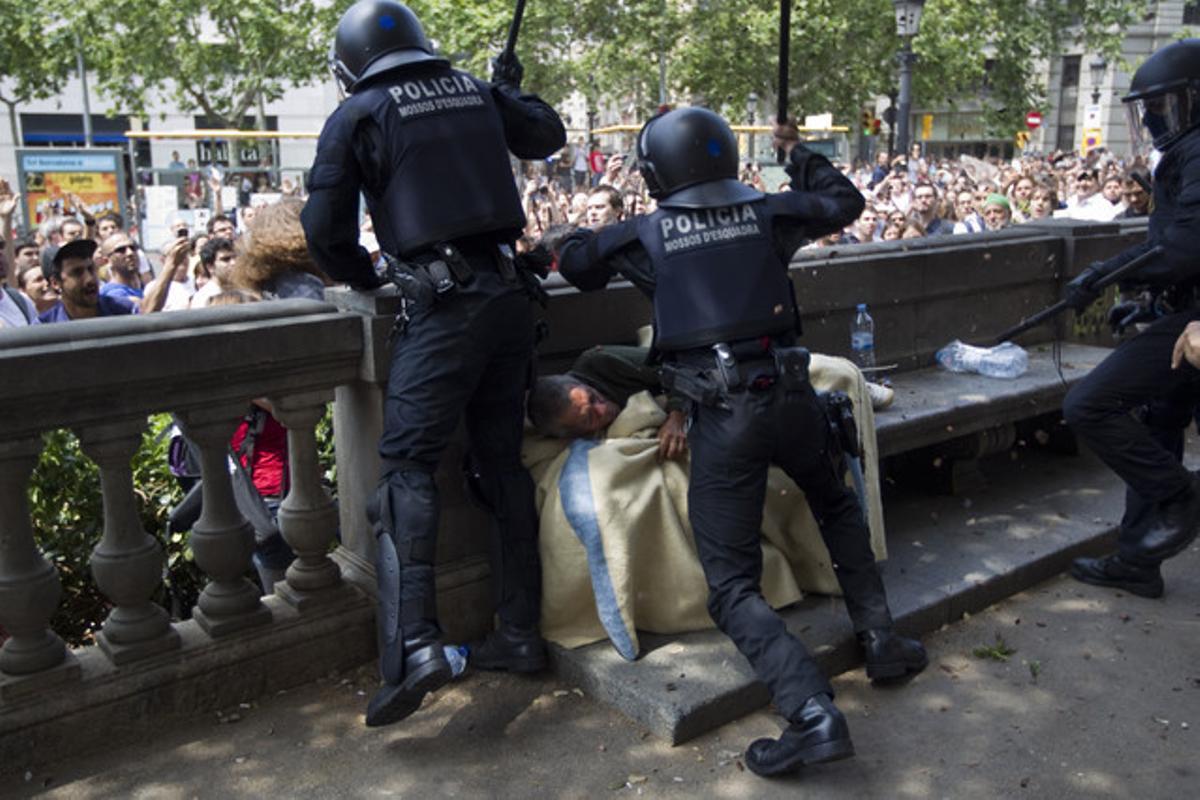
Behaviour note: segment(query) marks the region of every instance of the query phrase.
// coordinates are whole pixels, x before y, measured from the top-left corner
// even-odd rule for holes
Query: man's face
[[[112,269],[127,277],[138,274],[138,260],[136,246],[127,234],[117,233],[104,241],[102,252],[107,259]]]
[[[1098,182],[1096,178],[1093,174],[1084,172],[1079,174],[1076,178],[1076,192],[1079,198],[1085,199],[1095,194],[1098,189]]]
[[[863,211],[858,220],[857,227],[860,238],[868,239],[874,236],[878,218],[877,212],[872,208],[868,208]]]
[[[1009,220],[1009,211],[1001,205],[993,203],[985,206],[982,215],[988,230],[999,230],[1005,227]]]
[[[82,223],[76,220],[70,219],[62,223],[61,230],[62,239],[64,243],[80,239],[84,234],[85,229]]]
[[[617,212],[613,208],[607,193],[599,193],[588,197],[587,205],[587,226],[593,230],[601,228],[619,221]]]
[[[963,191],[957,196],[955,206],[957,216],[960,220],[965,219],[974,212],[975,204],[974,194],[970,191]]]
[[[18,249],[14,255],[14,269],[18,274],[24,269],[40,264],[40,257],[38,248],[34,246],[25,246]]]
[[[1025,177],[1016,182],[1013,188],[1013,194],[1016,199],[1021,200],[1028,200],[1032,194],[1034,187],[1033,182]]]
[[[575,437],[592,437],[611,424],[621,411],[620,407],[589,386],[580,384],[573,387],[569,392],[570,407],[559,421],[562,427]]]
[[[1038,218],[1043,218],[1050,217],[1054,210],[1051,195],[1046,191],[1037,191],[1030,197],[1030,211],[1033,217]]]
[[[1122,197],[1122,181],[1116,178],[1111,178],[1105,181],[1102,191],[1104,197],[1111,203],[1115,204],[1121,201]]]
[[[926,186],[919,186],[914,193],[914,206],[916,211],[922,215],[926,215],[933,211],[936,201],[936,194],[932,187]]]
[[[102,243],[119,230],[115,220],[111,218],[104,218],[99,221],[97,225],[97,234]]]
[[[234,251],[229,249],[224,249],[216,252],[212,270],[214,275],[223,286],[228,286],[232,284],[230,280],[236,257]]]
[[[20,287],[36,304],[42,301],[57,298],[57,294],[52,290],[41,269],[40,267],[29,269],[22,273],[20,279]]]
[[[1149,206],[1150,198],[1146,191],[1135,181],[1129,181],[1124,185],[1123,196],[1125,201],[1129,208],[1133,209],[1136,213],[1143,214],[1148,212]]]
[[[58,291],[65,301],[76,306],[92,308],[98,306],[99,284],[95,262],[90,258],[76,258],[63,258],[61,276],[51,281],[51,286]]]
[[[231,221],[222,219],[214,223],[212,234],[214,238],[224,238],[232,240],[234,237],[234,227]]]

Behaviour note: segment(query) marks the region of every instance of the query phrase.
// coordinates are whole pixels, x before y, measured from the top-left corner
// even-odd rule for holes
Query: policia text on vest
[[[684,211],[664,216],[659,220],[665,253],[674,253],[717,242],[731,241],[764,234],[757,215],[750,203],[739,206]]]

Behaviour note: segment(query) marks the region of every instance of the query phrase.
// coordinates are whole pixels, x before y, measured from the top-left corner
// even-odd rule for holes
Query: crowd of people
[[[307,288],[306,296],[316,298],[329,281],[307,255],[298,221],[304,193],[300,184],[287,180],[282,187],[260,186],[281,196],[282,211],[269,212],[267,224],[255,225],[255,217],[268,206],[239,197],[239,206],[227,212],[221,202],[222,177],[212,173],[205,181],[189,179],[199,193],[189,207],[209,203],[212,212],[202,230],[192,231],[182,216],[170,220],[171,240],[155,252],[143,251],[120,214],[110,210],[91,217],[82,203],[21,233],[12,226],[19,195],[0,181],[0,268],[7,291],[0,292],[0,327],[129,313],[150,313],[202,307],[222,291],[276,292],[253,278],[274,257],[307,277],[302,285],[286,278],[282,294]],[[927,159],[916,142],[908,155],[879,153],[873,164],[862,160],[839,166],[867,201],[859,218],[840,232],[808,243],[809,248],[983,232],[1055,217],[1102,221],[1149,216],[1152,171],[1141,159],[1122,159],[1108,151],[1027,156],[1004,162],[967,157]],[[519,249],[530,250],[549,233],[579,226],[597,229],[656,209],[634,160],[620,152],[604,153],[580,138],[549,160],[521,163],[516,175],[528,224]],[[767,187],[760,165],[747,161],[740,170],[739,180],[761,191],[787,191],[787,185]],[[377,258],[379,249],[368,216],[362,226],[362,244]],[[94,277],[79,268],[90,258],[96,264]],[[97,244],[90,253],[86,241]]]
[[[1121,159],[1108,150],[1094,150],[1085,156],[1074,153],[1026,156],[1003,162],[963,156],[938,159],[923,157],[920,143],[914,144],[909,155],[880,152],[873,163],[863,160],[838,166],[867,199],[862,216],[844,230],[810,243],[808,248],[980,232],[1056,217],[1101,221],[1149,216],[1152,172],[1143,159]],[[618,151],[606,156],[577,144],[546,165],[530,164],[518,179],[524,189],[527,242],[537,241],[556,225],[596,227],[654,211],[655,205],[635,164]],[[738,179],[761,192],[787,191],[787,183],[768,187],[760,165],[746,161]],[[569,152],[590,153],[587,164],[601,163],[600,171],[572,172],[569,177],[554,168],[554,162],[569,162]],[[591,212],[608,206],[611,211],[602,215]]]

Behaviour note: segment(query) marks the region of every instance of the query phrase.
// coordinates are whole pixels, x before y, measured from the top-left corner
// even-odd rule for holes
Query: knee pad
[[[399,565],[418,564],[432,565],[435,559],[438,517],[436,484],[431,473],[413,470],[393,473],[382,482],[368,506],[368,515],[372,518],[376,537],[380,542],[388,537],[392,542]]]
[[[400,566],[393,539],[390,535],[378,536],[378,544],[376,570],[379,596],[377,613],[378,643],[381,675],[385,682],[395,684],[402,680],[404,656],[400,622]]]

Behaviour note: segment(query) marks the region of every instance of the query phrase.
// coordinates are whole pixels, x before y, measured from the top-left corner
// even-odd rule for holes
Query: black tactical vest
[[[498,240],[516,241],[524,227],[525,218],[512,173],[502,122],[488,85],[463,72],[441,65],[425,65],[390,72],[346,101],[361,104],[357,112],[375,120],[383,141],[377,144],[379,175],[364,175],[364,189],[380,245],[388,253],[410,256],[436,243],[495,232]]]
[[[771,221],[765,200],[731,206],[705,209],[661,209],[639,220],[638,235],[654,266],[656,282],[654,293],[656,347],[664,351],[681,350],[754,337],[786,333],[795,329],[792,292],[786,268],[772,246]]]

